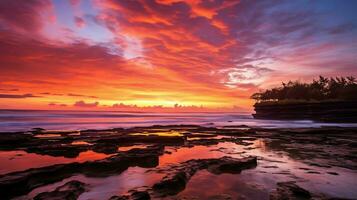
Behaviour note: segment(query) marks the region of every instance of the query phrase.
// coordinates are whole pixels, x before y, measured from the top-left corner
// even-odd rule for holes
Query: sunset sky
[[[277,85],[290,79],[308,81],[319,75],[332,76],[357,75],[357,0],[285,0],[258,1],[250,0],[135,0],[0,0],[0,109],[90,109],[141,110],[143,106],[148,110],[164,110],[160,107],[175,107],[174,110],[249,110],[254,102],[248,97],[254,92]]]

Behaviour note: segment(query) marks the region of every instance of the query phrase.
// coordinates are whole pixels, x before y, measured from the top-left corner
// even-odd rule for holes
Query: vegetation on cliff
[[[256,93],[251,96],[252,99],[255,99],[258,104],[283,103],[281,104],[296,103],[302,103],[306,102],[313,103],[329,101],[348,101],[357,100],[357,83],[356,78],[351,76],[347,77],[325,78],[327,77],[320,76],[318,80],[314,80],[309,83],[303,83],[299,81],[290,81],[287,83],[282,82],[282,86],[270,89],[260,92]]]

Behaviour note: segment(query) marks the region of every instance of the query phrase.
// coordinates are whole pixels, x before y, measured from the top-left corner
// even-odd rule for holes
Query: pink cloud
[[[90,108],[97,107],[99,104],[99,102],[87,103],[83,101],[78,101],[74,103],[74,106],[77,107],[81,107]]]
[[[85,22],[83,18],[79,17],[76,16],[74,19],[75,23],[78,28],[83,28],[85,26]]]
[[[23,31],[36,32],[40,30],[43,26],[44,22],[42,16],[43,11],[51,9],[52,4],[50,0],[36,1],[38,0],[28,0],[24,1],[18,0],[0,0],[0,23],[4,25],[8,28]]]

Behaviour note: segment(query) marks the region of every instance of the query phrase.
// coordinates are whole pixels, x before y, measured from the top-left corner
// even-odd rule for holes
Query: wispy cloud
[[[96,96],[91,96],[78,94],[72,93],[68,93],[67,95],[71,97],[80,97],[95,98],[99,98]]]
[[[52,106],[66,107],[69,106],[67,104],[59,103],[52,102],[47,105]]]
[[[74,106],[77,107],[81,107],[90,108],[97,107],[99,104],[99,102],[87,103],[84,101],[78,101],[74,103]]]
[[[0,94],[0,98],[5,98],[14,99],[29,98],[39,97],[41,96],[36,96],[32,94]]]

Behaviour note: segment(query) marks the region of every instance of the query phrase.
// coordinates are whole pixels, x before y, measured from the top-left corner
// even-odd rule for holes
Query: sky
[[[320,75],[327,76],[357,76],[357,1],[353,0],[256,0],[126,0],[0,0],[0,109],[63,109],[177,111],[229,111],[250,110],[254,103],[249,97],[255,92],[276,86],[289,80],[310,81]]]

